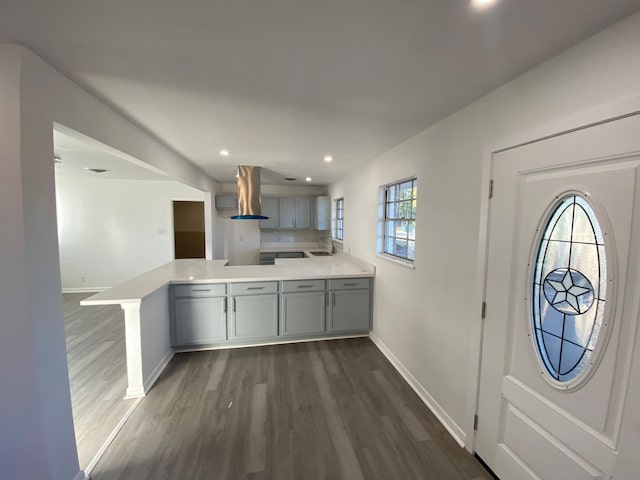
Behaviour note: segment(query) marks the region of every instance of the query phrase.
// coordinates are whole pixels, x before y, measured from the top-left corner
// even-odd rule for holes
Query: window
[[[343,233],[344,211],[344,199],[340,198],[335,201],[335,219],[334,238],[338,240],[343,240]]]
[[[415,254],[415,227],[417,192],[417,179],[413,178],[382,187],[383,201],[383,216],[384,220],[383,231],[382,253],[396,257],[404,261],[413,262]]]
[[[577,194],[568,194],[557,201],[547,221],[540,230],[542,234],[538,240],[534,259],[531,310],[533,337],[539,360],[544,367],[545,377],[554,386],[565,389],[575,385],[585,379],[594,362],[594,351],[603,336],[606,325],[607,263],[603,232],[593,209],[585,197]]]

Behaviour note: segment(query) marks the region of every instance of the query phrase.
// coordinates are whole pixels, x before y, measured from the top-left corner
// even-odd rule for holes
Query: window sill
[[[344,242],[344,240],[341,240],[334,237],[332,237],[332,241],[337,242],[335,243],[343,244]]]
[[[377,257],[384,259],[388,261],[402,266],[409,269],[414,270],[416,269],[414,262],[404,261],[402,259],[385,254],[381,253],[376,253]]]

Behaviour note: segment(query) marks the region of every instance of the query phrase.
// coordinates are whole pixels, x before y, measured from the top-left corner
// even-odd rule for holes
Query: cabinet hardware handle
[[[297,288],[311,288],[314,286],[312,285],[301,285],[297,286]]]
[[[192,291],[197,292],[208,292],[212,290],[210,289],[192,289]]]
[[[225,296],[224,301],[224,313],[227,313],[227,299]]]
[[[332,305],[335,306],[336,304],[336,295],[334,291],[332,294]]]
[[[344,283],[343,286],[356,286],[359,284],[355,283]]]
[[[245,290],[261,290],[265,288],[266,287],[249,287]]]
[[[233,297],[233,311],[235,314],[236,310],[236,299],[237,298]]]

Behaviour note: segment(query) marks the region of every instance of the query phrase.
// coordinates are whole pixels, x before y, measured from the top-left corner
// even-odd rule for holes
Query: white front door
[[[640,465],[638,458],[621,458],[620,433],[626,423],[640,421],[638,400],[629,397],[630,378],[638,378],[638,352],[634,352],[638,330],[640,222],[640,116],[635,115],[494,154],[492,166],[494,193],[490,206],[489,235],[486,284],[486,314],[483,338],[476,452],[502,480],[539,479],[557,480],[627,478],[626,474],[616,476],[616,467],[623,459],[625,465]],[[624,431],[624,442],[634,442],[640,458],[640,424]]]

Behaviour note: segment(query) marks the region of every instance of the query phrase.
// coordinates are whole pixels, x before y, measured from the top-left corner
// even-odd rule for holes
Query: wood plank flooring
[[[80,293],[82,294],[63,294],[66,341],[74,425],[80,465],[83,470],[88,466],[102,445],[135,400],[123,400],[127,385],[123,311],[119,305],[95,306],[80,307],[79,302],[83,299],[94,294]]]
[[[458,445],[369,339],[352,339],[177,354],[149,394],[141,403],[92,473],[92,480],[229,479],[341,479],[348,480],[367,479],[402,480],[406,479],[477,480],[490,478],[480,464]]]

